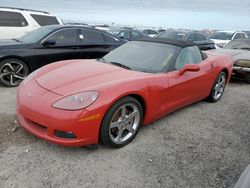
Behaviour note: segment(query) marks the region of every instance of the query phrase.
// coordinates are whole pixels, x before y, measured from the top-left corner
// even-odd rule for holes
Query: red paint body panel
[[[203,99],[208,96],[215,80],[218,74],[223,70],[227,71],[229,81],[232,71],[232,60],[229,56],[221,55],[215,55],[207,52],[208,58],[198,65],[200,70],[196,72],[186,72],[180,76],[179,71],[155,74],[132,71],[108,64],[101,63],[94,60],[76,60],[59,62],[43,67],[31,81],[23,82],[19,87],[17,93],[17,113],[19,121],[22,127],[33,134],[47,141],[57,144],[68,146],[82,146],[92,144],[97,144],[99,140],[99,129],[103,118],[108,109],[118,100],[124,96],[133,95],[140,96],[145,102],[144,125],[148,124],[157,119],[167,114],[180,108]],[[55,102],[66,96],[83,91],[99,91],[99,98],[91,105],[84,110],[70,111],[57,109],[52,106]],[[67,139],[56,137],[54,133],[55,130],[69,132],[73,132],[77,137],[73,139]],[[79,122],[80,118],[85,118],[93,116],[99,114],[99,118],[83,122]]]

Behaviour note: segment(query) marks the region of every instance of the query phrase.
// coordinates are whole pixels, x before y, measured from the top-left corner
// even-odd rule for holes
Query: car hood
[[[134,71],[121,68],[121,67],[99,62],[95,60],[72,60],[70,61],[66,61],[55,63],[57,65],[54,65],[43,68],[36,78],[37,83],[42,87],[57,94],[62,95],[68,95],[79,92],[84,91],[98,90],[99,91],[108,86],[115,84],[119,84],[124,81],[134,79],[137,77],[142,77],[144,73]]]
[[[250,51],[242,50],[226,49],[216,49],[211,51],[213,51],[213,52],[221,54],[226,54],[231,55],[234,61],[236,61],[240,59],[249,60],[250,60]]]
[[[215,39],[211,39],[215,44],[216,45],[220,48],[221,48],[225,45],[231,41],[229,40],[223,40]]]
[[[0,50],[15,49],[21,49],[27,46],[28,44],[23,43],[13,40],[0,40]]]

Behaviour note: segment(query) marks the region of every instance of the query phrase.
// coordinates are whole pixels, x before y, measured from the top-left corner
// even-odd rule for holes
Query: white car
[[[214,33],[213,33],[210,38],[213,42],[214,40],[215,45],[219,48],[221,48],[226,45],[226,44],[232,40],[239,39],[244,39],[248,38],[247,36],[244,32],[236,31],[218,31]]]
[[[32,10],[7,7],[0,7],[0,39],[10,39],[19,38],[24,35],[33,30],[46,25],[62,24],[62,20],[51,14],[47,12]]]

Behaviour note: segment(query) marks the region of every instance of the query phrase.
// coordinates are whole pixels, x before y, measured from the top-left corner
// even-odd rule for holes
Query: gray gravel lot
[[[234,82],[229,84],[221,101],[216,104],[212,104],[202,101],[171,114],[160,120],[146,127],[142,128],[133,142],[124,148],[118,149],[111,149],[100,145],[97,150],[91,150],[84,148],[66,148],[47,143],[39,139],[19,128],[15,129],[15,88],[7,88],[0,86],[0,187],[97,187],[179,187],[191,188],[200,187],[219,187],[232,187],[235,183],[244,169],[250,162],[250,85],[239,82]]]

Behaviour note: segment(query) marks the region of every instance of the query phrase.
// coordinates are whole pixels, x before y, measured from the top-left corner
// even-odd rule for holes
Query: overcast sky
[[[48,11],[58,16],[64,20],[93,23],[110,23],[115,22],[116,24],[135,25],[156,26],[193,29],[203,29],[236,30],[250,30],[250,0],[239,0],[237,1],[223,0],[148,0],[0,0],[0,6],[8,6],[25,8],[29,8]]]

